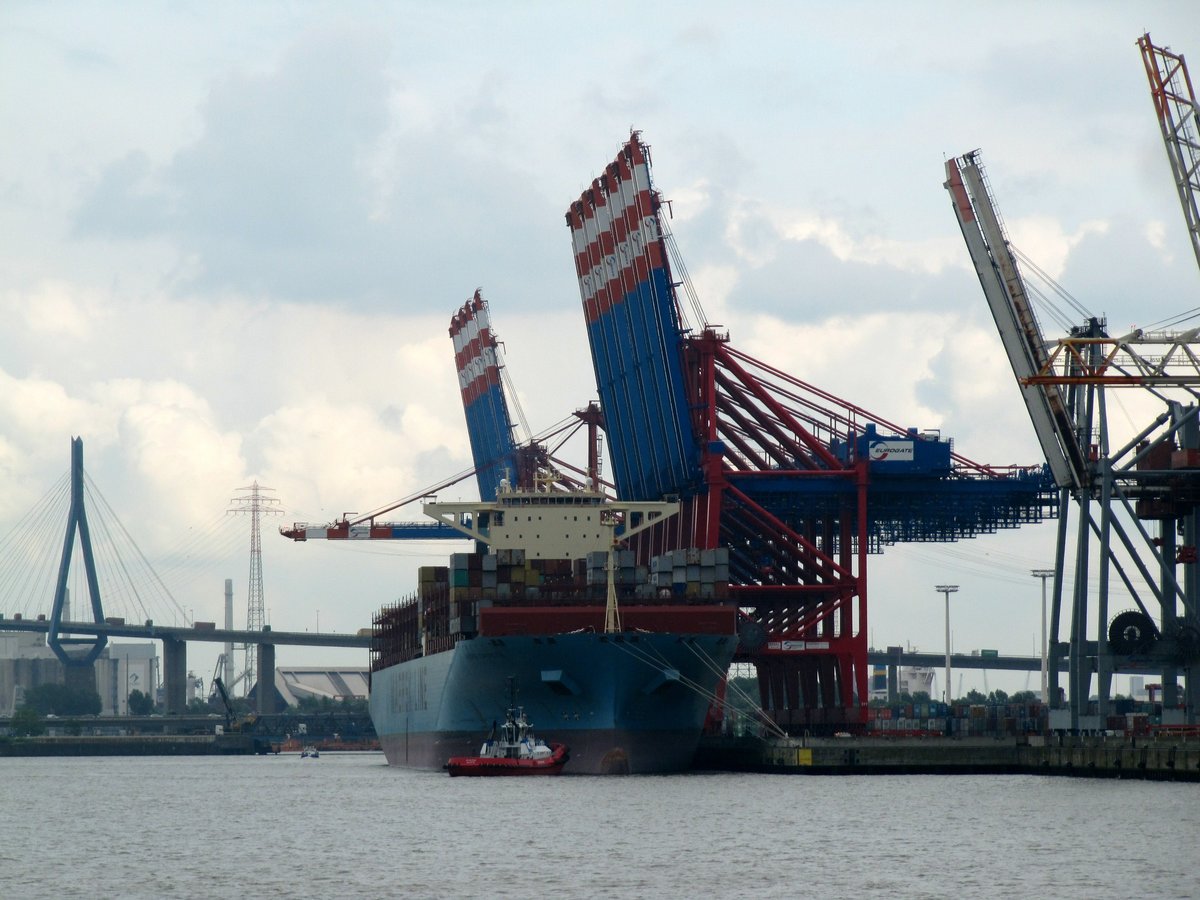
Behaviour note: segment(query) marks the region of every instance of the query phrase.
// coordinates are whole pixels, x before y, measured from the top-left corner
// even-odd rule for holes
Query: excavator
[[[240,733],[250,731],[257,720],[257,715],[252,713],[240,717],[236,717],[227,691],[223,681],[220,677],[214,677],[213,685],[217,692],[224,707],[225,715],[225,733]]]

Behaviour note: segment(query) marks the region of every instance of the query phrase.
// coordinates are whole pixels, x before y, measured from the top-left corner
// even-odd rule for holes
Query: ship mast
[[[617,535],[617,527],[621,528],[620,541],[624,541],[678,513],[681,508],[680,502],[644,502],[623,504],[615,502],[606,505],[602,513],[602,524],[608,528],[610,536],[607,566],[607,589],[604,633],[609,634],[620,633],[621,627],[615,582],[616,557],[620,544]]]
[[[607,591],[604,633],[608,634],[619,633],[621,629],[615,581],[617,545],[615,540],[609,549],[607,563]]]

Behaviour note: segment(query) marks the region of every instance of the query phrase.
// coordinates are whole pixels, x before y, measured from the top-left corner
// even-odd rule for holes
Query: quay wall
[[[187,755],[247,755],[270,752],[270,743],[250,735],[175,735],[18,737],[0,738],[0,757],[89,756],[126,756],[139,755],[162,756]]]
[[[1009,736],[989,738],[961,738],[927,737],[882,738],[876,737],[761,739],[751,738],[704,738],[693,768],[707,770],[816,775],[907,774],[1028,774],[1085,777],[1109,777],[1200,782],[1200,738],[1153,738],[1070,736]]]

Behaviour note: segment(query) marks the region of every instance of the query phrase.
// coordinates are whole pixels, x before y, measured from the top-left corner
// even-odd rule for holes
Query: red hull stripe
[[[552,607],[492,607],[479,609],[479,632],[486,637],[526,634],[555,634],[591,628],[603,630],[605,611],[604,606],[556,606]],[[621,612],[622,624],[629,629],[643,629],[650,632],[672,632],[682,634],[709,634],[732,635],[736,632],[737,607],[730,605],[714,604],[693,606],[635,605],[624,606]]]

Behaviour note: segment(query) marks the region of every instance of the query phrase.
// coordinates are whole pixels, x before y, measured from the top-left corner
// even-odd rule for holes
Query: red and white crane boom
[[[1020,273],[986,183],[978,150],[946,161],[947,180],[945,186],[952,196],[953,208],[1044,455],[1058,486],[1076,489],[1090,483],[1087,457],[1059,386],[1052,384],[1031,384],[1027,381],[1044,370],[1048,360],[1046,344],[1034,314]]]
[[[1164,47],[1154,46],[1147,32],[1137,42],[1141,51],[1163,139],[1196,259],[1200,266],[1200,111],[1183,55],[1173,53]]]

